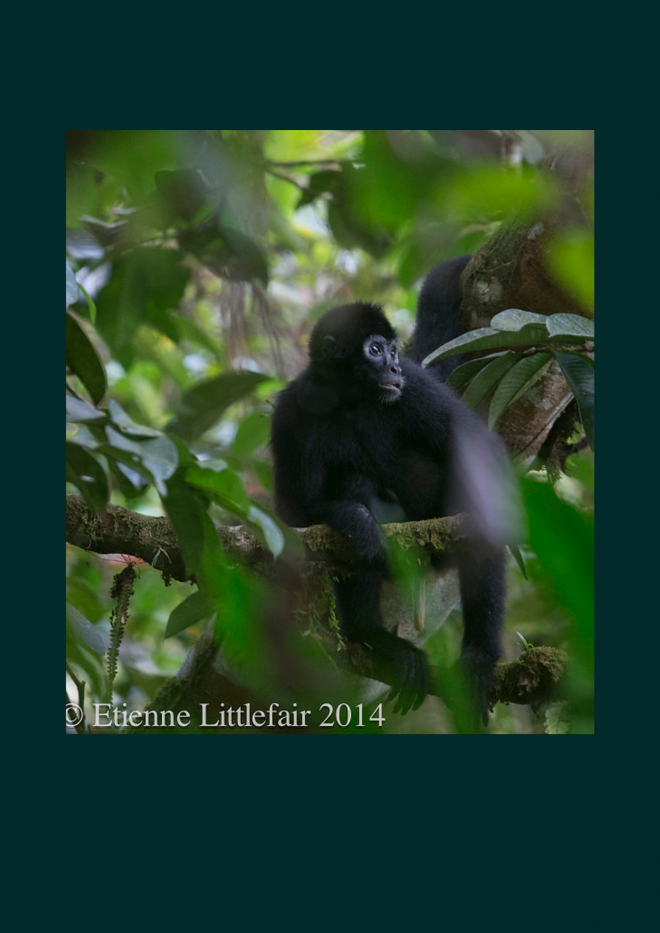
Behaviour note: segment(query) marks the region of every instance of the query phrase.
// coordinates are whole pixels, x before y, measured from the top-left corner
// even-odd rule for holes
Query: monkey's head
[[[395,332],[380,307],[364,302],[339,307],[328,311],[316,324],[310,342],[310,355],[312,367],[321,372],[341,390],[351,390],[386,404],[394,403],[401,395],[404,383],[398,357],[398,346]]]

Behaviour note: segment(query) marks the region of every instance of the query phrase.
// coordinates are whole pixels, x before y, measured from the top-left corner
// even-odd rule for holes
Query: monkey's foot
[[[425,653],[410,642],[380,628],[364,636],[363,642],[383,658],[390,670],[392,682],[392,687],[387,698],[394,703],[393,712],[403,714],[420,707],[430,688],[430,674]]]

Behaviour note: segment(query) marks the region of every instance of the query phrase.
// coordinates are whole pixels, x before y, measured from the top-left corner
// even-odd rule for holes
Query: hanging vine
[[[130,600],[134,592],[134,583],[136,576],[135,563],[130,561],[122,571],[115,575],[110,594],[117,601],[110,618],[111,631],[106,660],[107,680],[107,700],[112,703],[113,686],[117,671],[119,651],[125,631],[129,613]]]

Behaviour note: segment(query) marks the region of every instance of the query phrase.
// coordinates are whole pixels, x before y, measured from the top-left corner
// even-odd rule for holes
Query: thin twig
[[[286,168],[319,165],[334,165],[341,166],[342,160],[334,159],[321,159],[319,160],[278,161],[267,160],[265,164],[269,167]]]
[[[304,192],[308,189],[296,180],[288,176],[276,171],[269,167],[265,170],[272,176],[289,183],[295,186],[300,190]]]

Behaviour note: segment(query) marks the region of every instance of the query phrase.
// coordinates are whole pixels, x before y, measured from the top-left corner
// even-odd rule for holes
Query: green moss
[[[498,664],[495,673],[495,689],[499,702],[512,703],[528,703],[532,694],[536,702],[551,694],[553,688],[560,681],[567,662],[567,654],[559,649],[546,646],[529,646],[521,655],[518,660],[509,664]]]

